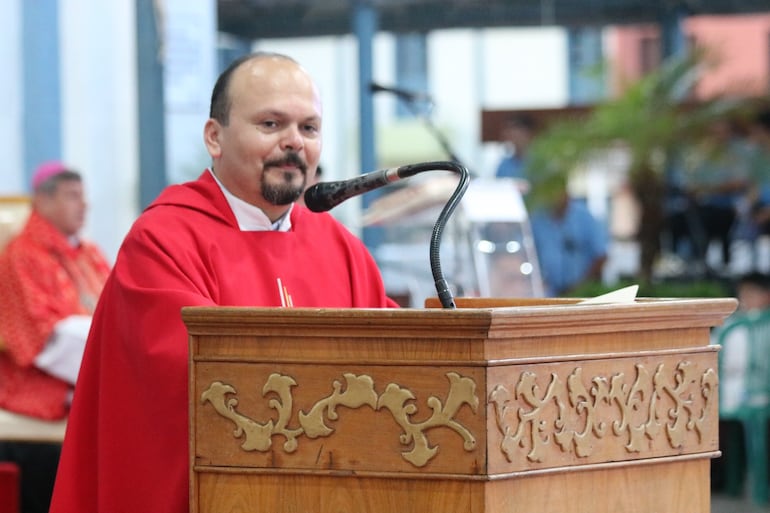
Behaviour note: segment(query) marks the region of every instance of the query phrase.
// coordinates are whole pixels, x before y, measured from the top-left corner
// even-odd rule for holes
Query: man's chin
[[[296,202],[300,197],[298,194],[295,198],[294,196],[292,200],[287,197],[283,198],[278,198],[276,203],[273,203],[277,206],[288,206]]]
[[[301,196],[304,190],[304,186],[299,188],[285,185],[281,187],[267,187],[263,188],[263,195],[266,200],[277,206],[286,206],[298,200]]]

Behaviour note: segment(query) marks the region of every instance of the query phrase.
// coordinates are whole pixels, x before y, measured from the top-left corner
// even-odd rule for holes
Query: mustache
[[[301,170],[303,174],[307,174],[307,163],[295,152],[288,152],[282,157],[283,158],[265,161],[264,166],[265,168],[272,167],[281,167],[291,165],[296,167]]]

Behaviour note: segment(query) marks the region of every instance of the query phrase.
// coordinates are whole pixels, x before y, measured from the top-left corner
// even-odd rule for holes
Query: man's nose
[[[281,146],[282,150],[289,150],[298,151],[303,148],[304,144],[302,136],[298,127],[294,125],[289,125],[282,135]]]

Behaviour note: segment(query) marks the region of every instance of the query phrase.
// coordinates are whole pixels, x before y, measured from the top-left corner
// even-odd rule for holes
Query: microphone
[[[432,98],[427,93],[416,92],[394,87],[384,86],[371,81],[369,89],[372,93],[383,92],[387,92],[408,101],[425,102],[432,103]]]
[[[349,198],[425,171],[443,170],[456,172],[460,177],[456,189],[443,208],[434,226],[429,247],[430,265],[439,299],[444,308],[455,308],[454,298],[447,282],[442,273],[440,262],[440,241],[447,221],[459,203],[468,186],[469,176],[468,169],[455,161],[440,161],[414,164],[374,171],[351,179],[332,182],[320,182],[308,188],[304,195],[306,207],[314,212],[325,212]]]
[[[304,195],[305,206],[313,212],[325,212],[346,200],[354,196],[368,192],[411,175],[406,175],[409,165],[395,168],[388,168],[364,174],[351,179],[331,182],[320,182],[308,188]]]

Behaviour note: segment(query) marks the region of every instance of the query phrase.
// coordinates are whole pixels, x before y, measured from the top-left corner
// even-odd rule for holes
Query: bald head
[[[225,126],[228,122],[232,99],[231,85],[234,76],[244,70],[256,77],[268,77],[278,68],[290,69],[294,68],[295,72],[306,75],[306,80],[312,84],[312,81],[297,61],[287,55],[269,52],[256,52],[242,57],[232,62],[222,73],[218,78],[213,89],[210,106],[210,117],[216,120]]]
[[[309,74],[294,60],[284,55],[257,53],[237,60],[222,73],[213,89],[210,116],[204,129],[204,139],[212,159],[213,171],[228,191],[247,202],[259,207],[273,220],[284,213],[303,191],[308,176],[313,176],[320,157],[321,143],[321,102],[318,90]]]

